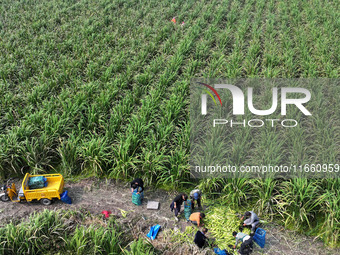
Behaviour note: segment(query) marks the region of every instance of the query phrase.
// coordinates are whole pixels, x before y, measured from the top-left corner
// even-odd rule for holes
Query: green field
[[[260,214],[281,223],[287,227],[317,236],[330,246],[338,246],[340,231],[340,179],[295,180],[252,179],[210,179],[197,181],[190,178],[189,156],[190,152],[189,87],[191,78],[229,78],[250,77],[273,78],[339,78],[339,33],[339,1],[312,0],[308,1],[290,0],[267,1],[263,0],[189,1],[139,1],[135,0],[99,1],[15,1],[3,0],[0,6],[0,174],[2,178],[21,176],[26,172],[37,173],[59,172],[69,178],[94,175],[127,180],[135,176],[143,176],[146,184],[171,189],[177,189],[198,184],[206,194],[219,194],[233,208],[256,208]],[[334,108],[319,114],[321,119],[336,117],[332,126],[320,129],[319,141],[325,141],[320,149],[328,148],[323,154],[332,156],[338,164],[340,159],[339,108],[339,87],[332,87],[331,102]],[[244,158],[249,146],[241,141],[244,135],[240,133],[235,139],[235,157]],[[305,144],[291,143],[291,155],[302,155]],[[266,148],[270,145],[272,150],[286,150],[278,141],[277,145],[269,139],[260,148]],[[303,130],[299,129],[294,135],[298,137]],[[176,25],[170,21],[174,16],[177,20]],[[297,156],[297,161],[306,159]]]
[[[0,229],[1,254],[63,254],[77,255],[86,254],[122,254],[126,255],[153,254],[154,249],[151,245],[141,239],[137,241],[132,241],[120,233],[123,230],[118,226],[113,218],[106,222],[99,218],[96,218],[83,212],[69,211],[53,211],[45,210],[39,213],[36,213],[30,216],[29,221],[15,224],[11,223]],[[90,225],[86,222],[90,220],[100,225]],[[69,225],[70,221],[74,221],[81,226]]]

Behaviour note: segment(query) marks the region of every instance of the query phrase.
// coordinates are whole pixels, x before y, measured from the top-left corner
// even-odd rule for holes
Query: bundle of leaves
[[[228,246],[235,244],[235,239],[232,235],[233,231],[239,232],[239,228],[241,224],[241,221],[237,214],[237,212],[228,207],[219,205],[208,208],[209,210],[206,214],[205,222],[211,236],[216,239],[215,244],[221,249],[229,249]],[[251,230],[247,229],[243,229],[243,233],[249,234]]]

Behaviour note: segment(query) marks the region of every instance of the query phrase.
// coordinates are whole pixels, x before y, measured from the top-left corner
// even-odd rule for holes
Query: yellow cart
[[[13,202],[19,202],[23,200],[30,202],[34,200],[40,201],[44,205],[50,205],[53,199],[60,199],[60,195],[63,191],[64,185],[64,180],[62,174],[31,175],[27,172],[21,184],[21,187],[18,193],[14,183],[11,184],[11,186],[8,185],[2,188],[4,192],[0,196],[1,201],[5,202],[10,200]],[[28,183],[30,177],[42,176],[47,179],[47,186],[42,188],[34,189],[29,189]]]

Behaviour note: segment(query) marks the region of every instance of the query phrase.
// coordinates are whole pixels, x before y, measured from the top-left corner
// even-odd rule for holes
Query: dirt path
[[[68,205],[58,201],[49,206],[44,206],[39,203],[14,203],[10,202],[6,203],[0,203],[0,224],[3,225],[13,219],[25,218],[33,212],[47,209],[84,209],[94,214],[99,214],[104,210],[109,210],[118,217],[121,223],[127,226],[135,226],[137,234],[145,236],[151,225],[160,224],[163,229],[176,229],[184,231],[185,227],[189,225],[185,220],[175,221],[173,213],[170,212],[169,205],[175,194],[159,190],[146,190],[144,202],[141,206],[136,206],[131,203],[131,197],[128,184],[124,185],[113,181],[100,181],[92,179],[88,179],[75,183],[66,182],[65,187],[73,201],[73,205]],[[269,224],[265,226],[267,231],[266,240],[266,245],[265,249],[255,248],[253,255],[261,254],[272,255],[280,254],[287,255],[317,255],[340,254],[340,250],[332,250],[325,248],[321,242],[315,241],[311,238],[296,234],[273,224]],[[198,250],[195,245],[181,244],[168,250],[165,254],[214,254],[209,250]],[[156,248],[166,249],[170,244],[165,238],[163,230],[153,242]],[[146,205],[147,201],[156,201],[160,202],[160,206],[159,210],[147,210]],[[127,212],[134,217],[122,217],[121,209]]]

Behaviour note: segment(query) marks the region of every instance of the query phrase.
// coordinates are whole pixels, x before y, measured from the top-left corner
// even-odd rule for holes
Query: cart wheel
[[[2,202],[8,202],[10,199],[8,195],[2,195],[0,198]]]
[[[49,205],[53,202],[52,201],[46,198],[44,198],[40,200],[40,203],[44,205]]]

